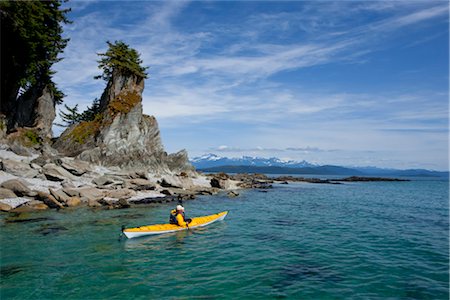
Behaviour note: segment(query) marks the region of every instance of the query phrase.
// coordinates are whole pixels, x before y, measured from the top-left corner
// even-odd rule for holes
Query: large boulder
[[[49,191],[52,196],[61,203],[67,203],[67,201],[71,198],[61,189],[57,190],[50,188],[49,187]]]
[[[64,205],[57,200],[53,195],[43,192],[38,192],[37,199],[41,200],[44,203],[49,207],[52,208],[60,209],[64,208]]]
[[[106,193],[106,197],[112,198],[115,199],[127,199],[132,197],[136,195],[137,194],[134,190],[128,189],[118,189],[114,190],[108,190]]]
[[[211,186],[212,187],[222,189],[230,189],[231,187],[231,183],[229,179],[223,179],[215,178],[216,177],[212,178],[210,182]]]
[[[167,175],[163,176],[160,182],[161,187],[171,188],[192,189],[194,188],[194,184],[191,178],[186,176],[180,175]]]
[[[80,198],[83,198],[88,201],[97,201],[101,200],[104,196],[104,192],[101,190],[96,188],[88,187],[86,188],[82,188],[78,189]]]
[[[27,163],[19,161],[7,159],[2,159],[0,162],[0,169],[8,173],[18,176],[32,178],[36,176],[39,172],[31,167],[29,163]]]
[[[127,182],[127,185],[131,187],[131,189],[136,190],[134,191],[149,190],[155,190],[156,186],[157,185],[149,180],[140,178],[135,178],[137,179],[132,179]]]
[[[73,207],[78,206],[82,203],[80,198],[78,197],[71,197],[66,201],[66,205],[69,207]]]
[[[19,206],[10,211],[12,212],[19,213],[21,213],[30,212],[42,210],[45,210],[49,208],[46,204],[41,201],[36,200],[32,200]]]
[[[0,202],[0,211],[7,212],[11,210],[13,208],[10,205]]]
[[[43,166],[42,171],[48,180],[55,181],[59,181],[70,180],[75,181],[76,177],[70,173],[65,169],[55,164],[50,163]]]
[[[183,150],[173,154],[169,154],[166,160],[168,166],[172,172],[177,173],[184,173],[193,174],[195,173],[195,169],[189,161],[187,151],[183,149]]]
[[[4,188],[0,188],[0,199],[11,198],[17,197],[17,195],[12,191],[8,189]]]
[[[26,182],[18,179],[12,179],[4,182],[0,185],[1,188],[7,189],[11,191],[16,195],[19,196],[28,196],[33,197],[37,195],[37,193],[33,191],[28,187]]]
[[[78,176],[80,176],[90,171],[91,171],[91,169],[90,165],[86,162],[80,160],[76,160],[65,157],[63,157],[58,159],[58,161],[59,165],[72,174]]]

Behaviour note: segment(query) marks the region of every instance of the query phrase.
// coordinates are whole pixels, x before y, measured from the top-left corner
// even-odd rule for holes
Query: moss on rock
[[[125,114],[130,112],[133,107],[134,107],[141,102],[141,98],[140,94],[135,91],[125,91],[121,93],[109,103],[108,107],[112,114],[114,116],[119,113],[123,113]]]

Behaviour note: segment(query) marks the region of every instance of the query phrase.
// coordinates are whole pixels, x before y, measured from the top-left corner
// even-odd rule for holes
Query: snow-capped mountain
[[[202,156],[191,159],[191,163],[198,169],[214,167],[221,166],[255,166],[259,167],[264,166],[290,167],[292,168],[313,167],[318,166],[305,161],[283,160],[275,157],[267,158],[244,156],[237,158],[233,158],[221,157],[214,154],[210,153]]]

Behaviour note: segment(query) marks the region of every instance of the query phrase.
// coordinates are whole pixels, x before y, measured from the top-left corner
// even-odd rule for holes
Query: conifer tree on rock
[[[54,72],[50,69],[54,63],[60,60],[58,56],[63,50],[69,40],[62,37],[62,24],[69,22],[66,16],[69,9],[61,9],[62,0],[50,0],[46,1],[0,1],[1,33],[1,97],[0,114],[5,122],[9,133],[21,127],[33,127],[42,138],[50,138],[52,134],[51,128],[55,115],[55,104],[62,102],[63,94],[56,86],[52,79]]]
[[[169,156],[164,150],[161,140],[158,125],[155,117],[144,115],[142,111],[142,95],[144,87],[144,80],[147,76],[146,69],[142,64],[139,53],[120,40],[113,43],[108,42],[108,50],[104,53],[100,53],[99,67],[103,72],[98,77],[108,82],[100,99],[99,112],[93,120],[81,122],[68,127],[54,145],[61,152],[70,156],[76,156],[80,159],[101,165],[110,166],[117,166],[122,168],[146,170],[155,173],[172,173],[175,168],[179,171],[191,172],[195,169],[187,162],[187,155],[183,151],[176,155]],[[172,164],[173,157],[185,159],[180,163]]]

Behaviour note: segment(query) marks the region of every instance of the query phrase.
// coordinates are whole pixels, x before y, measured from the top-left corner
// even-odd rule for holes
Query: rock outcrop
[[[142,94],[144,87],[144,79],[135,75],[125,75],[115,71],[112,76],[100,100],[100,112],[94,120],[73,125],[64,132],[53,146],[63,154],[69,156],[77,156],[79,159],[103,166],[115,166],[125,169],[138,169],[153,173],[165,174],[179,172],[193,172],[194,169],[187,159],[186,151],[181,151],[176,154],[169,155],[164,151],[157,122],[153,116],[147,116],[142,113]]]

